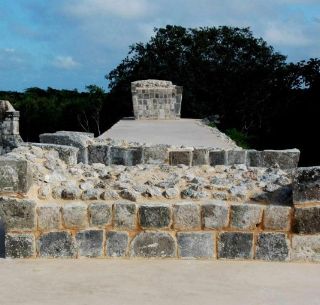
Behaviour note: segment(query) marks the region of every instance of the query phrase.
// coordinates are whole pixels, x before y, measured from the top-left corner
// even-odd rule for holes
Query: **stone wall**
[[[9,101],[0,100],[0,155],[4,154],[10,151],[14,148],[19,146],[22,142],[19,132],[19,121],[20,113],[13,108]]]
[[[147,165],[130,166],[114,165],[110,167],[96,163],[92,165],[74,164],[77,148],[67,151],[59,146],[37,146],[29,145],[17,149],[2,159],[0,181],[6,180],[11,172],[16,186],[11,188],[6,184],[0,184],[0,220],[5,224],[6,236],[5,245],[6,257],[18,258],[39,257],[100,257],[210,259],[283,261],[320,261],[320,168],[316,167],[284,171],[278,168],[248,167],[244,165],[187,166]],[[53,189],[53,180],[61,186]],[[74,158],[65,158],[64,153]],[[221,197],[222,193],[231,195]],[[78,180],[72,184],[75,176]]]
[[[182,95],[182,87],[173,85],[171,81],[153,80],[140,80],[131,83],[131,87],[134,115],[135,119],[176,119],[180,118]]]

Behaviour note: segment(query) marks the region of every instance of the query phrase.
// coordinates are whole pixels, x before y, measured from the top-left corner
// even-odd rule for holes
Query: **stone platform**
[[[217,129],[209,127],[202,123],[201,120],[191,119],[169,120],[142,120],[125,119],[118,121],[114,126],[99,137],[99,139],[103,139],[110,138],[114,140],[125,140],[129,142],[147,143],[154,144],[162,144],[178,146],[197,147],[209,147],[219,149],[234,149],[239,148],[231,139]]]

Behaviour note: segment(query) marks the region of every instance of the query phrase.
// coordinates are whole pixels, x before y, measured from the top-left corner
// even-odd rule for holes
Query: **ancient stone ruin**
[[[135,119],[179,119],[180,117],[182,97],[182,92],[183,88],[180,86],[173,85],[171,81],[149,80],[143,80],[139,81],[131,82],[132,99],[133,103],[133,110]]]
[[[139,143],[101,138],[94,138],[93,134],[65,131],[40,135],[40,143],[22,143],[0,158],[0,222],[5,226],[5,256],[13,258],[61,258],[97,257],[112,258],[123,257],[203,259],[259,260],[270,261],[320,261],[320,167],[298,168],[300,152],[295,149],[278,151],[274,150],[244,150],[238,147],[229,139],[230,149],[221,149],[217,147],[182,147],[165,144]]]

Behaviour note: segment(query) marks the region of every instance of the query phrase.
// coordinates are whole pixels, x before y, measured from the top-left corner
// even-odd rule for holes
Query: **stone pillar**
[[[173,85],[171,81],[155,80],[140,80],[131,83],[131,87],[134,113],[135,119],[154,119],[152,120],[161,119],[179,119],[180,117],[182,97],[183,87],[179,86]]]

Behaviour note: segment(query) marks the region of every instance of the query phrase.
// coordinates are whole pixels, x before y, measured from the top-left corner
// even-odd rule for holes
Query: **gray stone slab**
[[[202,165],[208,165],[209,163],[209,150],[204,148],[197,148],[193,150],[193,154],[192,163],[193,166]]]
[[[7,233],[5,239],[5,256],[8,258],[27,258],[34,257],[35,255],[35,238],[33,234],[23,234]]]
[[[130,248],[130,255],[136,257],[156,257],[161,258],[172,257],[176,257],[177,248],[175,239],[171,235],[167,233],[161,232],[141,232],[132,240]]]
[[[58,232],[51,232],[41,235],[39,239],[38,244],[39,253],[40,257],[52,257],[57,258],[72,257],[76,257],[76,253],[77,254],[75,241],[71,234],[65,231]]]
[[[107,165],[109,165],[111,160],[110,159],[110,145],[104,144],[94,144],[88,146],[88,163],[90,164],[97,163],[101,163]]]
[[[181,149],[179,150],[169,151],[169,164],[172,165],[176,165],[183,164],[187,166],[191,166],[192,164],[192,154],[193,154],[192,150],[186,149]]]
[[[215,251],[214,252],[215,245],[214,239],[215,237],[215,233],[207,232],[181,232],[177,234],[178,252],[178,256],[182,258],[213,258]]]
[[[232,204],[231,206],[230,221],[230,225],[232,228],[243,229],[252,230],[254,229],[261,223],[262,219],[262,215],[263,207],[255,204]]]
[[[289,241],[286,234],[282,233],[259,233],[256,244],[256,254],[255,258],[257,259],[269,261],[284,261],[289,259]]]
[[[115,228],[132,230],[136,228],[137,224],[137,210],[136,205],[135,203],[127,202],[115,202],[113,208],[114,212],[113,225]]]
[[[87,226],[88,219],[87,210],[87,206],[85,203],[79,202],[74,202],[70,203],[67,203],[63,206],[62,211],[63,220],[65,227],[70,229],[83,228]]]
[[[108,231],[110,232],[107,232],[106,241],[106,246],[107,256],[114,257],[125,257],[127,254],[128,250],[129,236],[127,232],[112,231]]]
[[[95,203],[91,203],[88,207],[89,219],[91,227],[92,226],[102,226],[111,225],[112,223],[112,204],[103,202],[93,202]]]
[[[299,160],[300,156],[300,151],[297,149],[290,149],[286,150],[265,150],[262,152],[263,164],[264,167],[271,167],[277,164],[278,164],[281,169],[292,169],[297,167],[298,165]]]
[[[142,228],[168,228],[171,224],[172,215],[170,205],[166,204],[151,203],[149,204],[144,204],[140,206],[138,211],[139,219],[139,223]]]
[[[291,258],[292,260],[305,261],[312,261],[319,262],[320,260],[320,235],[294,235],[296,234],[292,235],[292,245]]]
[[[231,232],[224,232],[219,234],[218,247],[218,257],[228,259],[253,259],[253,233]]]
[[[83,230],[85,231],[81,231],[76,234],[76,240],[79,256],[90,257],[98,257],[103,256],[103,230]]]
[[[246,164],[246,150],[228,150],[227,152],[226,150],[227,160],[227,165],[242,164]]]
[[[246,161],[248,167],[263,167],[263,162],[262,153],[261,151],[253,150],[247,150],[247,154]]]
[[[220,229],[224,228],[228,226],[229,218],[229,205],[222,201],[214,200],[205,203],[201,205],[202,215],[202,223],[204,228],[209,229]]]
[[[263,225],[265,229],[270,230],[274,230],[289,231],[291,226],[291,213],[292,209],[291,207],[275,205],[269,205],[265,208],[264,212],[264,216]]]
[[[4,222],[6,229],[10,231],[17,230],[32,230],[36,228],[36,211],[35,207],[36,205],[34,201],[13,199],[8,198],[4,197],[0,197],[0,219]]]
[[[312,207],[306,207],[296,208],[294,212],[294,231],[297,233],[309,234],[313,234],[320,233],[320,206],[316,206]]]
[[[227,158],[226,151],[222,150],[213,150],[209,152],[209,162],[211,166],[222,165],[226,165],[227,163]]]
[[[15,192],[27,193],[32,185],[32,170],[27,160],[17,160],[10,158],[0,157],[0,192],[12,192],[17,193]]]
[[[52,203],[45,203],[45,205],[37,207],[38,221],[38,228],[41,230],[46,230],[57,229],[61,228],[62,224],[61,212],[61,208],[58,204]]]
[[[174,229],[181,230],[187,230],[196,229],[201,227],[200,206],[201,205],[190,202],[181,202],[173,205],[173,221]]]

